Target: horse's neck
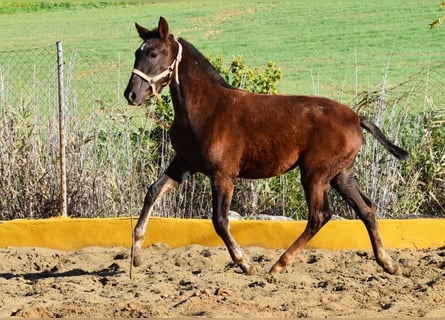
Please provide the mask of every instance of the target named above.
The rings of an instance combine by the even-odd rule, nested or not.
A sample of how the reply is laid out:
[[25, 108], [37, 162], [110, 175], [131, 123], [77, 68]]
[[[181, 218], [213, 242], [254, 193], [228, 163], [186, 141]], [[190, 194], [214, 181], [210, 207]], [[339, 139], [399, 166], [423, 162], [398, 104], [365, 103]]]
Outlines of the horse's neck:
[[222, 86], [210, 71], [204, 66], [199, 63], [197, 59], [184, 48], [183, 51], [183, 58], [179, 65], [178, 75], [179, 77], [179, 84], [175, 83], [170, 88], [176, 116], [181, 117], [194, 117], [199, 113], [199, 118], [212, 111], [212, 98], [215, 94], [215, 90], [221, 90]]

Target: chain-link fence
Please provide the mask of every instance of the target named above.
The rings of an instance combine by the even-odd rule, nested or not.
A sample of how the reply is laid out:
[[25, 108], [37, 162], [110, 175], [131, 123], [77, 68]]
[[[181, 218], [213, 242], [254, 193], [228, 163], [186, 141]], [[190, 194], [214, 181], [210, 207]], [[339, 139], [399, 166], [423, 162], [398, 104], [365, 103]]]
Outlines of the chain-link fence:
[[[53, 196], [56, 186], [50, 183], [48, 179], [53, 179], [58, 174], [54, 166], [57, 157], [56, 140], [52, 128], [56, 126], [55, 117], [57, 110], [57, 68], [55, 50], [55, 46], [23, 51], [16, 51], [0, 52], [0, 108], [1, 122], [0, 129], [1, 133], [0, 146], [0, 186], [2, 193], [0, 200], [0, 206], [1, 218], [27, 217], [48, 210], [50, 215], [57, 205], [48, 199], [56, 200]], [[45, 157], [40, 153], [45, 149]], [[40, 191], [45, 184], [45, 192]], [[41, 139], [42, 135], [46, 140]]]
[[[0, 146], [0, 190], [0, 219], [28, 217], [43, 217], [59, 215], [60, 210], [59, 195], [60, 191], [58, 118], [57, 50], [54, 46], [17, 51], [0, 51], [0, 129], [1, 133]], [[128, 110], [124, 103], [122, 93], [127, 80], [129, 67], [124, 69], [127, 79], [121, 79], [121, 65], [118, 56], [114, 62], [94, 63], [77, 52], [71, 51], [64, 54], [64, 66], [65, 92], [67, 111], [67, 156], [69, 213], [73, 216], [91, 216], [122, 213], [123, 208], [108, 208], [107, 199], [116, 204], [122, 186], [129, 182], [117, 181], [109, 174], [104, 173], [118, 171], [123, 175], [131, 169], [132, 159], [131, 149], [124, 155], [132, 127], [139, 126], [144, 114], [135, 110]], [[121, 202], [128, 203], [124, 195]]]
[[[442, 118], [445, 113], [445, 96], [444, 85], [445, 79], [442, 74], [445, 62], [438, 62], [427, 66], [420, 72], [414, 74], [403, 83], [395, 84], [383, 83], [377, 90], [361, 92], [355, 99], [355, 108], [358, 113], [367, 117], [383, 129], [389, 138], [409, 151], [411, 158], [408, 162], [400, 162], [383, 149], [379, 143], [367, 133], [364, 134], [365, 142], [358, 155], [355, 167], [358, 178], [364, 190], [377, 205], [377, 212], [380, 218], [424, 216], [445, 216], [445, 128]], [[342, 216], [349, 215], [342, 209], [338, 210], [343, 210]], [[342, 208], [341, 204], [337, 204], [337, 208]]]
[[[122, 65], [119, 58], [101, 63], [99, 57], [87, 57], [75, 51], [64, 52], [65, 93], [67, 109], [67, 153], [68, 215], [74, 217], [94, 217], [136, 214], [141, 207], [148, 185], [158, 177], [168, 164], [171, 154], [164, 152], [165, 144], [151, 138], [150, 130], [153, 123], [149, 120], [152, 109], [128, 107], [122, 94], [132, 66]], [[356, 171], [364, 190], [377, 202], [380, 217], [396, 217], [409, 213], [425, 213], [439, 215], [444, 213], [444, 197], [445, 171], [443, 111], [445, 105], [443, 69], [444, 63], [430, 66], [398, 86], [384, 86], [373, 92], [362, 93], [357, 98], [357, 105], [362, 107], [361, 114], [366, 114], [384, 129], [390, 137], [409, 149], [413, 157], [409, 163], [397, 163], [365, 134], [367, 142], [360, 151]], [[0, 51], [0, 219], [52, 217], [60, 215], [60, 188], [57, 75], [57, 51], [55, 44], [47, 47], [18, 51]], [[247, 216], [256, 212], [279, 214], [302, 218], [307, 214], [299, 182], [299, 172], [295, 171], [288, 175], [259, 183], [239, 182], [234, 198], [234, 206]], [[187, 180], [179, 189], [169, 194], [160, 201], [155, 211], [157, 215], [181, 217], [206, 217], [211, 210], [210, 189], [207, 179], [199, 176]], [[352, 215], [334, 195], [332, 201], [335, 212], [347, 217]]]
[[[39, 108], [40, 115], [47, 116], [58, 109], [53, 107], [57, 100], [57, 58], [56, 45], [46, 47], [15, 51], [0, 51], [1, 101], [3, 105], [19, 105], [31, 101]], [[121, 81], [121, 64], [118, 56], [115, 61], [102, 63], [90, 62], [88, 58], [75, 51], [67, 51], [64, 58], [65, 64], [66, 95], [70, 111], [75, 111], [81, 114], [89, 114], [93, 108], [102, 108], [123, 104], [122, 85], [128, 78]], [[129, 68], [125, 68], [125, 76], [127, 77]]]

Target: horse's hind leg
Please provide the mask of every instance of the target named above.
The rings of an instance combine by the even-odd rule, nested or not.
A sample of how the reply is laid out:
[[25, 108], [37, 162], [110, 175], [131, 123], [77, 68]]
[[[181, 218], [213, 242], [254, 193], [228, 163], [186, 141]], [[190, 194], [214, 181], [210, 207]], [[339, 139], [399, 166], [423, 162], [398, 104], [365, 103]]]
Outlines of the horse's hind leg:
[[176, 156], [163, 175], [150, 186], [144, 200], [144, 204], [139, 218], [134, 231], [134, 241], [132, 249], [133, 263], [134, 266], [139, 266], [142, 262], [140, 254], [141, 249], [144, 242], [148, 221], [155, 201], [166, 192], [178, 186], [182, 181], [184, 176], [187, 171], [181, 161]]
[[230, 208], [234, 187], [232, 178], [218, 175], [211, 178], [212, 188], [212, 198], [213, 210], [212, 221], [216, 232], [223, 240], [230, 254], [233, 261], [239, 265], [246, 274], [254, 274], [256, 271], [254, 266], [250, 264], [235, 240], [229, 232], [228, 212]]
[[372, 245], [377, 263], [385, 269], [388, 273], [393, 274], [397, 273], [398, 267], [394, 265], [392, 260], [386, 252], [384, 248], [382, 239], [378, 225], [376, 215], [376, 208], [368, 196], [361, 191], [355, 179], [352, 166], [345, 169], [336, 176], [331, 182], [332, 185], [355, 211], [366, 226]]
[[278, 273], [284, 270], [294, 259], [298, 251], [304, 247], [310, 240], [321, 228], [324, 224], [330, 220], [332, 214], [328, 204], [327, 191], [328, 186], [324, 181], [323, 177], [319, 176], [315, 177], [314, 176], [305, 178], [302, 172], [302, 182], [305, 192], [306, 199], [309, 209], [309, 213], [308, 222], [304, 231], [297, 239], [282, 255], [270, 270], [270, 273]]

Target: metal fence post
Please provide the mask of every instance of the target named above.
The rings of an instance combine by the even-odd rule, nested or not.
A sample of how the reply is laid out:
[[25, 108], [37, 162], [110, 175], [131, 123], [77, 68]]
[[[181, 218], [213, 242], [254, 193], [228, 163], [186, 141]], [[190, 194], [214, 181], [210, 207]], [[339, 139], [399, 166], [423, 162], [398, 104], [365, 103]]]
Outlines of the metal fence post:
[[60, 155], [61, 188], [61, 214], [63, 217], [67, 217], [67, 190], [66, 167], [66, 158], [65, 149], [66, 145], [65, 124], [66, 110], [64, 89], [63, 70], [63, 54], [62, 43], [59, 41], [56, 42], [57, 50], [58, 76], [58, 93], [59, 115], [59, 133]]

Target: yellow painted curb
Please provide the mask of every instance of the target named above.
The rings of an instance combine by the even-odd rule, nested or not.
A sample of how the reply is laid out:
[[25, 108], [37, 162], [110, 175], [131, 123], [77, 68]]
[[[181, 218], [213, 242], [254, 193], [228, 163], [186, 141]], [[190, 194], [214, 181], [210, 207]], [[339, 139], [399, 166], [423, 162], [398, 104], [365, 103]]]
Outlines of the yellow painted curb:
[[[0, 222], [0, 247], [43, 247], [64, 250], [73, 250], [91, 246], [110, 247], [114, 246], [131, 247], [131, 220], [127, 218], [106, 218], [90, 219], [52, 218], [39, 220], [16, 220]], [[386, 248], [414, 249], [431, 248], [445, 246], [445, 219], [415, 219], [411, 220], [380, 220], [379, 223]], [[220, 238], [216, 235], [210, 220], [162, 218], [152, 217], [149, 223], [145, 246], [155, 243], [165, 243], [173, 247], [178, 247], [194, 244], [199, 244], [205, 246], [218, 246], [223, 244]], [[258, 246], [268, 248], [286, 248], [304, 231], [306, 221], [247, 221], [231, 221], [230, 226], [233, 235], [241, 246]], [[362, 222], [358, 220], [344, 220], [340, 221], [330, 221], [309, 243], [308, 248], [321, 248], [337, 250], [342, 249], [370, 249], [371, 247], [367, 232]]]

